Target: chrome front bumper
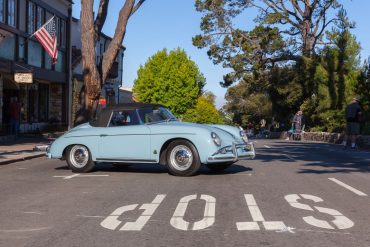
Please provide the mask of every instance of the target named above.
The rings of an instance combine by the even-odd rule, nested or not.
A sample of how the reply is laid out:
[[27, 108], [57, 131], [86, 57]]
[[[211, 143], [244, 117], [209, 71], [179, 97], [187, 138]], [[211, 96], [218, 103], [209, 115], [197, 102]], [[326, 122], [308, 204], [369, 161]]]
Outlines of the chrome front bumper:
[[254, 159], [255, 157], [255, 152], [254, 148], [253, 143], [249, 142], [250, 143], [242, 144], [238, 144], [234, 143], [230, 146], [226, 146], [220, 149], [210, 157], [208, 157], [207, 161], [208, 163], [229, 162], [235, 162], [239, 160]]

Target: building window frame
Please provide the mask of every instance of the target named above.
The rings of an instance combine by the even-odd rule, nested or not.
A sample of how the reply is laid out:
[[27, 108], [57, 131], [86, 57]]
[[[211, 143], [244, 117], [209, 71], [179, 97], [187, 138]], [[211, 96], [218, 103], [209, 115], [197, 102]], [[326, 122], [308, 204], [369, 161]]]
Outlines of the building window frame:
[[0, 23], [6, 23], [6, 1], [8, 0], [0, 0]]
[[35, 11], [36, 5], [35, 3], [31, 1], [27, 1], [27, 16], [26, 20], [27, 24], [27, 31], [29, 34], [33, 34], [36, 30], [35, 28], [36, 24], [35, 25], [36, 20]]
[[18, 27], [19, 7], [19, 0], [0, 0], [0, 23], [3, 23], [9, 26], [16, 28]]
[[7, 22], [6, 20], [7, 25], [14, 27], [18, 26], [17, 25], [17, 2], [19, 1], [15, 0], [6, 0], [6, 16]]

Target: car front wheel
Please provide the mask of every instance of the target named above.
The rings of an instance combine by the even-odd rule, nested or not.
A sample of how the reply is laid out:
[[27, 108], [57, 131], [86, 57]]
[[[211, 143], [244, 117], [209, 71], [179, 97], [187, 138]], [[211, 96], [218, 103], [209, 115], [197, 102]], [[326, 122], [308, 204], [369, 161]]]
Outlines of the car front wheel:
[[193, 144], [188, 141], [184, 140], [175, 140], [168, 146], [167, 151], [166, 159], [168, 160], [166, 165], [168, 169], [170, 174], [177, 176], [191, 176], [198, 172], [199, 168], [200, 168], [201, 164], [198, 153], [196, 149]]
[[95, 165], [95, 164], [92, 160], [90, 152], [86, 146], [80, 145], [73, 145], [69, 147], [68, 146], [66, 153], [66, 157], [67, 163], [69, 167], [73, 172], [80, 173], [86, 173], [92, 171]]

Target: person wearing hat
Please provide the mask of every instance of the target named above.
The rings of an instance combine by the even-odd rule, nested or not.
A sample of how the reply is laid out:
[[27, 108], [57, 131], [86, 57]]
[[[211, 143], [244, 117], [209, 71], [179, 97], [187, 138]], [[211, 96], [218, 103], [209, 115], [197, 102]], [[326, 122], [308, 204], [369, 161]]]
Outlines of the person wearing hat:
[[360, 98], [356, 96], [352, 100], [346, 107], [345, 111], [346, 117], [346, 131], [343, 143], [345, 150], [347, 147], [347, 142], [350, 137], [351, 143], [351, 149], [355, 149], [356, 147], [356, 140], [357, 136], [360, 132], [360, 120], [362, 113], [361, 106], [360, 108], [359, 100]]

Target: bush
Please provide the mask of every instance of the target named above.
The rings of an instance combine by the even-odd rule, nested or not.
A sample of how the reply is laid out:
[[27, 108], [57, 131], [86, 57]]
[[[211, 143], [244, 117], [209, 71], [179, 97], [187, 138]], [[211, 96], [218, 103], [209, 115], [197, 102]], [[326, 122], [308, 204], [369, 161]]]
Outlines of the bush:
[[322, 132], [339, 133], [346, 129], [345, 128], [346, 123], [345, 122], [344, 111], [342, 110], [328, 110], [315, 114], [315, 119], [319, 124], [314, 126], [310, 128], [310, 131], [315, 132]]
[[370, 122], [365, 122], [361, 127], [361, 134], [366, 135], [370, 135]]

